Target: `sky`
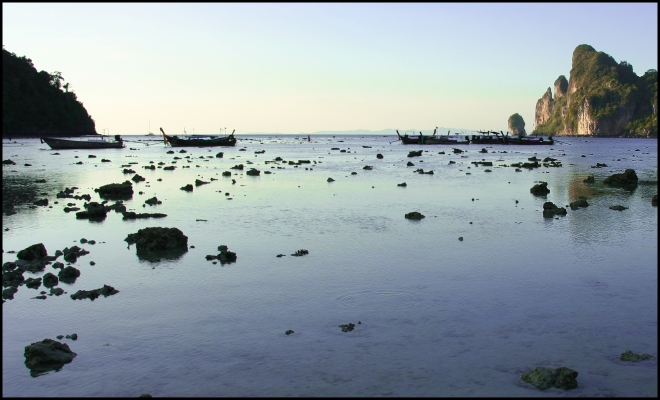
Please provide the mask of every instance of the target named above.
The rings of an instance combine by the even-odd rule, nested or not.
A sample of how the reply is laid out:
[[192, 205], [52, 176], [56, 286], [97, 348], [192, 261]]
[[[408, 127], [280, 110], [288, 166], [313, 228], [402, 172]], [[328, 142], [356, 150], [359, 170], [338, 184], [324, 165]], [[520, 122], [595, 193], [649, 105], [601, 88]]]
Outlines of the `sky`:
[[658, 66], [658, 3], [79, 3], [2, 3], [3, 49], [31, 59], [37, 71], [60, 72], [96, 123], [97, 133], [144, 134], [162, 127], [168, 133], [217, 134], [235, 129], [237, 134], [260, 133], [296, 134], [329, 131], [412, 129], [428, 132], [437, 126], [461, 130], [506, 130], [509, 116], [517, 112], [523, 117], [528, 133], [533, 129], [535, 104], [561, 74], [570, 79], [572, 51], [580, 44], [587, 44], [633, 66], [637, 76]]

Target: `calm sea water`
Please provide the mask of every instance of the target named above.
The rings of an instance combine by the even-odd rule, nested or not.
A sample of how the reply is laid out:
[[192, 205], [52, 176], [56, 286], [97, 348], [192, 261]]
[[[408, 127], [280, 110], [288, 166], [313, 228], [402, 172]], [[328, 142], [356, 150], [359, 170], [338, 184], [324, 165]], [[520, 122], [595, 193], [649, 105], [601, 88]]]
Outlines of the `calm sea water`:
[[[641, 185], [632, 192], [602, 185], [603, 178], [631, 167], [642, 180], [657, 181], [657, 140], [560, 138], [554, 146], [457, 146], [467, 152], [454, 155], [451, 146], [404, 146], [390, 136], [321, 136], [309, 142], [302, 136], [251, 136], [241, 138], [235, 148], [187, 148], [187, 153], [168, 154], [160, 140], [135, 136], [124, 150], [54, 150], [34, 139], [3, 142], [3, 160], [12, 159], [17, 165], [3, 166], [3, 186], [17, 183], [48, 199], [52, 208], [17, 205], [18, 214], [3, 217], [3, 262], [17, 260], [13, 252], [42, 242], [50, 254], [76, 244], [90, 252], [73, 264], [82, 274], [73, 285], [59, 284], [68, 294], [32, 300], [40, 291], [21, 286], [13, 299], [3, 303], [3, 396], [207, 396], [658, 396], [657, 360], [624, 364], [617, 357], [626, 350], [658, 356], [658, 214], [651, 202], [658, 185]], [[121, 171], [129, 165], [147, 180], [134, 185], [134, 197], [124, 203], [130, 211], [166, 213], [167, 218], [126, 221], [112, 210], [103, 222], [81, 220], [61, 209], [74, 199], [56, 199], [56, 193], [70, 186], [100, 202], [94, 188], [132, 178]], [[177, 259], [152, 262], [140, 260], [123, 239], [143, 227], [177, 227], [188, 237], [189, 251]], [[32, 378], [24, 363], [24, 347], [34, 342], [77, 332], [78, 341], [62, 339], [79, 355], [59, 371]], [[537, 366], [578, 370], [578, 389], [541, 391], [521, 381], [520, 374]], [[541, 217], [545, 200], [563, 207], [583, 195], [591, 205], [551, 220]], [[557, 158], [563, 167], [515, 170], [501, 165], [524, 161], [533, 156]], [[75, 301], [68, 296], [78, 291], [96, 289], [107, 283], [120, 291], [112, 297]], [[204, 259], [223, 244], [238, 255], [237, 263], [222, 265]], [[529, 190], [538, 181], [548, 181], [548, 197], [534, 197]], [[179, 188], [198, 179], [209, 182], [187, 193]], [[178, 166], [174, 171], [143, 169], [151, 163]], [[427, 216], [419, 222], [403, 218], [411, 210]], [[143, 207], [144, 201], [156, 195], [163, 204]], [[352, 332], [342, 332], [338, 324], [357, 323]], [[494, 167], [474, 166], [471, 161], [493, 161]], [[262, 172], [257, 177], [244, 174], [252, 166]], [[424, 150], [422, 157], [407, 157], [410, 150]], [[299, 249], [309, 250], [308, 256], [290, 256]], [[613, 204], [629, 207], [621, 212], [608, 209]], [[80, 244], [80, 238], [97, 241], [96, 245]], [[582, 183], [592, 173], [597, 183]], [[287, 161], [310, 160], [296, 167]], [[244, 163], [244, 172], [229, 168]], [[413, 173], [420, 168], [434, 175]]]

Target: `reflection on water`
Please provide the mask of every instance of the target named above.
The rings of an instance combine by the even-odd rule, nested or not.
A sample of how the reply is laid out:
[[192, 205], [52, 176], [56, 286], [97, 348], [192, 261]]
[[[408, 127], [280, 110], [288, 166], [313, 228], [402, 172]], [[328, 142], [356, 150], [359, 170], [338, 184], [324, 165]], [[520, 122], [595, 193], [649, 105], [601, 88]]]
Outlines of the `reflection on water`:
[[[519, 379], [521, 373], [538, 366], [576, 368], [580, 387], [560, 394], [571, 396], [657, 396], [657, 361], [628, 366], [612, 361], [625, 349], [657, 355], [657, 208], [649, 205], [658, 185], [641, 185], [633, 192], [602, 185], [603, 178], [633, 167], [641, 180], [657, 181], [657, 141], [561, 138], [563, 143], [536, 149], [532, 146], [480, 147], [461, 145], [461, 155], [441, 146], [404, 146], [386, 137], [317, 137], [311, 141], [267, 135], [240, 140], [236, 148], [223, 148], [224, 158], [215, 157], [218, 149], [191, 148], [172, 154], [160, 142], [109, 152], [63, 152], [55, 156], [34, 140], [7, 150], [16, 165], [3, 168], [3, 180], [49, 198], [49, 206], [16, 205], [17, 214], [3, 217], [3, 263], [17, 260], [13, 252], [43, 242], [50, 254], [76, 244], [91, 252], [72, 264], [82, 272], [74, 283], [60, 285], [67, 294], [33, 299], [42, 290], [20, 286], [13, 299], [3, 303], [3, 395], [8, 396], [187, 396], [486, 396], [528, 397], [558, 394], [531, 389]], [[122, 169], [131, 167], [147, 180], [133, 184], [134, 195], [123, 203], [128, 211], [165, 213], [167, 218], [123, 220], [120, 213], [109, 212], [103, 222], [90, 223], [62, 210], [69, 202], [82, 208], [84, 200], [55, 198], [67, 186], [100, 202], [96, 187], [128, 180]], [[32, 379], [24, 364], [24, 346], [33, 342], [75, 331], [80, 338], [70, 346], [79, 356], [64, 368]], [[147, 227], [178, 227], [188, 238], [188, 248], [172, 254], [143, 254], [126, 245], [126, 236]], [[564, 206], [584, 195], [590, 204], [556, 219], [541, 216], [544, 201]], [[93, 301], [72, 301], [71, 293], [112, 285], [119, 293]], [[521, 170], [506, 166], [532, 158], [556, 157], [564, 166]], [[223, 244], [238, 255], [237, 262], [225, 266], [205, 259]], [[528, 190], [538, 181], [548, 181], [549, 195], [534, 197]], [[240, 163], [261, 170], [260, 177], [230, 168]], [[179, 188], [198, 179], [208, 182], [187, 193]], [[403, 217], [412, 210], [427, 215], [422, 221], [409, 221]], [[342, 332], [337, 325], [360, 322], [352, 332]], [[410, 150], [424, 150], [408, 168]], [[471, 161], [492, 161], [489, 173]], [[144, 205], [154, 195], [163, 203], [155, 206]], [[175, 171], [142, 167], [177, 165]], [[24, 275], [36, 278], [54, 270], [48, 265], [44, 272]], [[302, 257], [290, 256], [301, 248], [310, 252]], [[596, 177], [593, 185], [582, 182], [591, 173]], [[434, 171], [434, 175], [414, 173], [417, 168]], [[629, 208], [615, 212], [608, 207], [619, 204]], [[288, 161], [310, 160], [310, 164], [292, 165]], [[608, 167], [590, 168], [604, 162]]]

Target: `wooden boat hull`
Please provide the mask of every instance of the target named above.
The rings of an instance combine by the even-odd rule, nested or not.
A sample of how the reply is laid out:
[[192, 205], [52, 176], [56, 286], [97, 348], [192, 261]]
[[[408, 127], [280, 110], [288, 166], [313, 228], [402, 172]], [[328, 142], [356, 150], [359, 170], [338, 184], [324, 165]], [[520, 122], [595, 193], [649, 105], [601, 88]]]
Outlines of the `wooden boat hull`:
[[237, 139], [232, 135], [218, 138], [202, 139], [184, 139], [174, 136], [165, 135], [165, 140], [173, 147], [208, 147], [223, 146], [228, 147], [235, 146]]
[[471, 143], [475, 144], [486, 145], [492, 144], [515, 145], [553, 145], [555, 141], [551, 138], [533, 137], [526, 137], [522, 138], [506, 136], [473, 136], [471, 142]]
[[47, 143], [53, 150], [76, 149], [96, 149], [117, 148], [121, 148], [125, 147], [123, 141], [114, 141], [92, 140], [88, 141], [80, 140], [73, 140], [56, 138], [42, 137], [41, 141]]
[[449, 139], [445, 137], [421, 136], [421, 141], [419, 136], [412, 137], [408, 136], [401, 136], [401, 140], [403, 144], [424, 145], [453, 145], [470, 144], [470, 139], [462, 140], [456, 140], [451, 137]]

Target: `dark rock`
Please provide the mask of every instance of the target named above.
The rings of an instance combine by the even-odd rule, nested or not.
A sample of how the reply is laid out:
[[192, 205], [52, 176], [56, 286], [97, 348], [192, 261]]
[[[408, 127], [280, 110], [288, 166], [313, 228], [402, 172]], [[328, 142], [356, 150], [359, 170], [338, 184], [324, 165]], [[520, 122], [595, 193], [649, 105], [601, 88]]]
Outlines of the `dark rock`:
[[657, 206], [657, 202], [658, 198], [657, 199], [657, 195], [658, 194], [654, 195], [651, 201], [652, 206]]
[[574, 201], [570, 203], [570, 207], [572, 210], [576, 210], [579, 208], [584, 207], [588, 207], [589, 205], [587, 201], [586, 202], [586, 197], [582, 196], [579, 196], [578, 200]]
[[407, 157], [414, 157], [421, 156], [422, 154], [422, 150], [418, 150], [420, 151], [410, 151]]
[[147, 179], [137, 174], [135, 174], [132, 178], [131, 180], [137, 183], [141, 181], [145, 181]]
[[131, 169], [123, 169], [122, 173], [123, 172], [125, 174], [132, 174], [130, 173], [134, 174], [137, 172]]
[[626, 207], [619, 205], [613, 205], [615, 206], [610, 206], [609, 209], [613, 210], [622, 211], [628, 209], [628, 207]]
[[124, 212], [123, 215], [123, 219], [125, 220], [134, 219], [155, 218], [160, 218], [167, 217], [167, 214], [159, 213], [142, 213], [128, 212]]
[[196, 179], [195, 182], [195, 186], [200, 186], [205, 184], [209, 184], [210, 182], [203, 181], [198, 179]]
[[333, 178], [329, 177], [327, 180], [327, 182], [334, 182], [335, 180]]
[[15, 165], [16, 163], [10, 159], [5, 159], [7, 160], [3, 160], [2, 163], [4, 165]]
[[415, 212], [412, 212], [405, 214], [405, 218], [407, 219], [420, 220], [423, 218], [425, 218], [425, 216], [418, 212], [414, 211]]
[[17, 259], [32, 261], [30, 260], [39, 260], [46, 256], [47, 256], [47, 251], [43, 243], [38, 243], [40, 244], [35, 244], [28, 247], [22, 250], [17, 253]]
[[48, 204], [48, 200], [46, 197], [45, 199], [37, 200], [33, 202], [34, 205], [39, 206], [47, 206]]
[[407, 186], [406, 182], [402, 182], [404, 183], [397, 184], [397, 186], [401, 187], [405, 187]]
[[17, 292], [18, 288], [14, 286], [11, 286], [3, 290], [2, 294], [2, 298], [6, 300], [13, 299], [14, 294]]
[[2, 285], [4, 287], [17, 287], [25, 281], [23, 274], [24, 271], [21, 269], [15, 269], [17, 270], [3, 272], [2, 277], [3, 278]]
[[104, 185], [94, 190], [96, 191], [101, 198], [112, 200], [126, 200], [131, 199], [133, 195], [133, 190], [131, 181], [126, 181], [122, 183], [115, 183]]
[[458, 154], [463, 153], [463, 150], [457, 148], [453, 148], [453, 152], [454, 154]]
[[577, 388], [578, 384], [575, 378], [578, 376], [578, 372], [566, 367], [562, 367], [555, 369], [540, 367], [536, 367], [535, 369], [522, 374], [521, 379], [525, 382], [529, 383], [541, 390], [545, 390], [554, 387], [566, 390]]
[[215, 157], [218, 158], [223, 158], [223, 154], [225, 153], [222, 152], [220, 152], [216, 154]]
[[606, 178], [603, 183], [613, 186], [621, 187], [626, 188], [635, 188], [638, 184], [638, 177], [633, 169], [625, 169], [624, 173], [618, 174], [614, 174]]
[[352, 323], [348, 323], [348, 324], [337, 325], [341, 328], [342, 332], [348, 332], [354, 330], [355, 326], [356, 325]]
[[383, 159], [383, 155], [379, 153], [376, 155], [377, 159]]
[[297, 257], [306, 255], [310, 252], [309, 251], [304, 249], [299, 249], [301, 250], [298, 250], [294, 253], [290, 255], [295, 256]]
[[593, 175], [589, 175], [586, 179], [583, 180], [584, 183], [595, 183], [595, 179]]
[[556, 215], [565, 215], [567, 214], [567, 210], [565, 208], [556, 206], [554, 203], [550, 202], [545, 202], [543, 206], [543, 217], [548, 218], [552, 218]]
[[188, 237], [183, 234], [178, 228], [149, 227], [141, 229], [136, 233], [129, 234], [125, 240], [129, 245], [135, 243], [137, 249], [138, 255], [142, 252], [153, 252], [173, 250], [178, 250], [187, 251], [187, 245]]
[[243, 164], [239, 164], [237, 165], [236, 165], [230, 168], [230, 169], [243, 170], [244, 168]]
[[252, 168], [246, 172], [247, 175], [254, 176], [258, 176], [260, 175], [260, 171], [254, 168]]
[[284, 333], [287, 335], [289, 335], [293, 333], [295, 332], [292, 330], [288, 330]]
[[74, 333], [70, 335], [66, 335], [66, 338], [68, 339], [75, 340], [73, 341], [77, 340], [78, 336], [76, 333]]
[[551, 192], [550, 191], [547, 187], [548, 183], [546, 182], [540, 182], [540, 183], [533, 186], [530, 190], [530, 192], [534, 195], [538, 196], [542, 196], [546, 195]]
[[231, 171], [224, 171], [222, 174], [222, 176], [229, 177], [231, 176]]
[[60, 296], [60, 295], [64, 294], [64, 290], [60, 288], [51, 288], [50, 291], [50, 293], [56, 296]]
[[149, 205], [154, 206], [152, 205], [162, 204], [162, 201], [159, 201], [155, 195], [154, 197], [146, 200], [145, 201], [144, 203]]
[[409, 161], [408, 161], [406, 165], [409, 166], [414, 166], [414, 163], [413, 163]]
[[165, 166], [167, 167], [163, 167], [163, 170], [175, 170], [176, 166]]
[[648, 354], [638, 354], [634, 353], [630, 350], [626, 351], [620, 355], [620, 359], [621, 361], [632, 362], [638, 362], [644, 360], [645, 360], [656, 358]]
[[193, 186], [192, 184], [188, 184], [184, 186], [179, 189], [190, 192], [193, 191]]
[[68, 283], [73, 283], [80, 275], [80, 271], [74, 267], [72, 266], [68, 266], [64, 268], [58, 273], [58, 275], [59, 279], [63, 282]]
[[45, 339], [40, 342], [36, 342], [25, 347], [24, 355], [25, 357], [25, 364], [31, 371], [31, 376], [37, 376], [53, 370], [57, 370], [61, 369], [63, 365], [71, 362], [76, 357], [77, 353], [73, 352], [67, 344], [61, 343], [51, 339]]
[[37, 289], [41, 286], [42, 282], [42, 278], [27, 278], [29, 279], [25, 280], [25, 286], [32, 289]]
[[368, 165], [367, 165], [362, 168], [365, 170], [373, 170], [373, 167]]
[[97, 298], [102, 295], [105, 297], [118, 293], [119, 291], [112, 287], [113, 286], [105, 285], [101, 288], [88, 291], [84, 290], [80, 290], [70, 296], [73, 300], [89, 299], [93, 301]]

